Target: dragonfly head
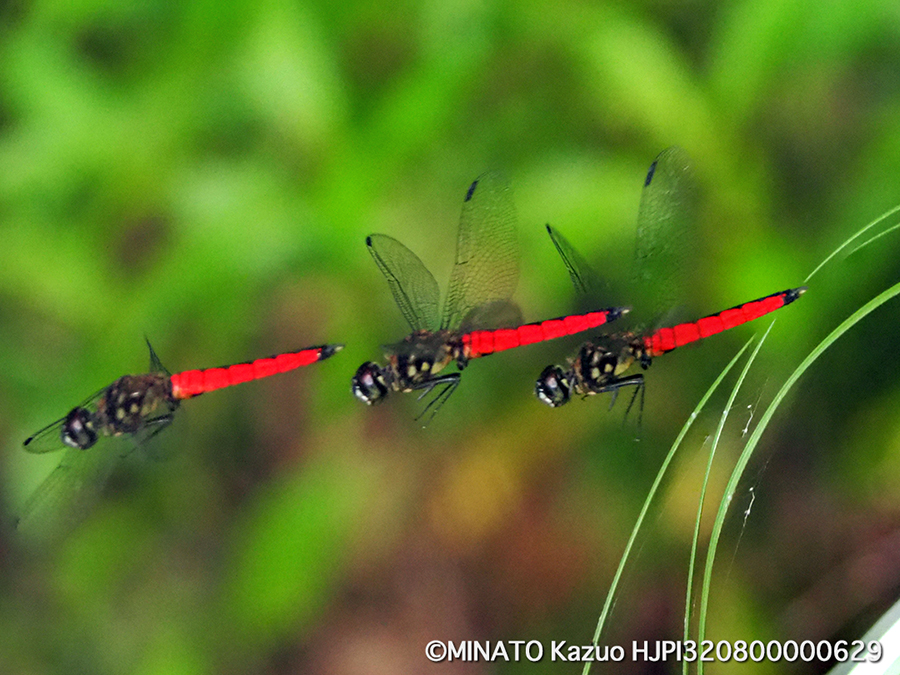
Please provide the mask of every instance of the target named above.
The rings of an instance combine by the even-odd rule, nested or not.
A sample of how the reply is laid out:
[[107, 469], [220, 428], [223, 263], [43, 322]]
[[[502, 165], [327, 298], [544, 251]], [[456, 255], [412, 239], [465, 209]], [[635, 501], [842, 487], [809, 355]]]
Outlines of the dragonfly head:
[[551, 407], [559, 407], [570, 401], [572, 388], [570, 379], [560, 366], [548, 366], [541, 373], [535, 385], [535, 394], [540, 401]]
[[379, 365], [373, 362], [366, 362], [360, 366], [351, 381], [351, 390], [355, 397], [368, 405], [372, 405], [381, 401], [388, 395], [389, 387], [384, 370]]
[[69, 447], [81, 449], [88, 449], [97, 442], [98, 436], [93, 423], [91, 410], [81, 407], [76, 407], [67, 415], [61, 428], [60, 437], [62, 442]]

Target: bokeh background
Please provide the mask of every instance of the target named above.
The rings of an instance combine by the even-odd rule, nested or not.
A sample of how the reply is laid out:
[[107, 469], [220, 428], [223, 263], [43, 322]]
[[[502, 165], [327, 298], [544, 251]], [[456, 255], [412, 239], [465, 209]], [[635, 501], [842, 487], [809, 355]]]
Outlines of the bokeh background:
[[[432, 1], [362, 2], [20, 2], [0, 4], [0, 434], [5, 522], [59, 462], [61, 454], [28, 455], [21, 440], [121, 374], [145, 372], [147, 336], [170, 371], [213, 366], [325, 342], [345, 342], [346, 350], [324, 364], [187, 401], [154, 448], [166, 461], [123, 460], [76, 531], [61, 541], [37, 543], [3, 530], [0, 581], [0, 671], [11, 673], [392, 673], [573, 672], [573, 664], [428, 664], [423, 647], [431, 639], [589, 641], [622, 549], [660, 462], [701, 395], [741, 345], [768, 320], [666, 356], [650, 369], [642, 425], [602, 397], [550, 411], [530, 393], [537, 373], [578, 346], [577, 337], [472, 362], [458, 391], [426, 430], [413, 420], [420, 407], [409, 395], [368, 410], [349, 395], [349, 376], [408, 330], [364, 244], [366, 234], [383, 231], [405, 242], [446, 284], [464, 189], [483, 170], [499, 167], [511, 178], [519, 215], [523, 271], [516, 297], [529, 321], [559, 315], [575, 307], [574, 292], [542, 226], [554, 223], [625, 293], [643, 175], [658, 151], [677, 143], [692, 156], [702, 196], [696, 223], [699, 239], [682, 303], [694, 317], [799, 284], [821, 259], [867, 222], [900, 201], [900, 19], [895, 2], [666, 1], [629, 3]], [[900, 593], [900, 361], [896, 357], [898, 307], [888, 303], [831, 348], [799, 383], [770, 426], [737, 495], [719, 552], [708, 623], [716, 639], [852, 639], [863, 634]], [[713, 473], [713, 507], [745, 438], [788, 373], [837, 323], [900, 277], [896, 235], [823, 268], [802, 300], [781, 312], [730, 418]], [[726, 402], [724, 393], [699, 417], [640, 539], [603, 642], [672, 638], [681, 635], [689, 544], [708, 439]], [[754, 672], [823, 672], [825, 665], [761, 664]], [[614, 672], [669, 672], [626, 663]], [[108, 441], [91, 452], [122, 453]]]

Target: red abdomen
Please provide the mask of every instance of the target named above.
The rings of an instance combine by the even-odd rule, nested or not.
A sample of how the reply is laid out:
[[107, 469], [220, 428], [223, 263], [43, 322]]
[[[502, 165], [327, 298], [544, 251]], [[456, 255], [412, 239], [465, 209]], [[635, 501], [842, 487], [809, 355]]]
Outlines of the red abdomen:
[[207, 392], [285, 372], [323, 360], [329, 357], [341, 349], [343, 345], [324, 345], [234, 365], [207, 369], [185, 371], [171, 375], [172, 394], [175, 399], [186, 399]]
[[806, 291], [806, 286], [780, 292], [723, 311], [700, 319], [696, 322], [680, 324], [670, 328], [663, 328], [644, 338], [645, 347], [650, 353], [651, 357], [657, 356], [682, 346], [738, 326], [763, 316], [791, 303]]
[[516, 328], [474, 331], [462, 336], [466, 359], [470, 359], [517, 347], [574, 334], [595, 328], [610, 322], [627, 313], [628, 309], [615, 308], [579, 315], [574, 315], [522, 325]]

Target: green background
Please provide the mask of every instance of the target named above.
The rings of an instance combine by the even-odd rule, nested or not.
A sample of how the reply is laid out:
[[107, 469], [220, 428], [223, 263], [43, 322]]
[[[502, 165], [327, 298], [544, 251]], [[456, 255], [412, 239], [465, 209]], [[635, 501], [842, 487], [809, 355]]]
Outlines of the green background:
[[[650, 371], [642, 426], [600, 397], [551, 411], [530, 393], [537, 373], [578, 346], [577, 337], [471, 363], [456, 394], [425, 431], [413, 419], [421, 406], [407, 395], [370, 410], [349, 396], [349, 376], [408, 330], [363, 242], [369, 232], [390, 233], [417, 252], [445, 289], [464, 190], [484, 170], [500, 166], [511, 179], [519, 215], [523, 274], [515, 297], [529, 321], [556, 316], [574, 308], [574, 292], [542, 226], [553, 222], [618, 289], [626, 284], [643, 173], [658, 151], [677, 143], [692, 156], [702, 196], [696, 225], [700, 239], [681, 300], [694, 317], [802, 283], [821, 259], [867, 222], [900, 201], [900, 32], [895, 2], [506, 2], [400, 2], [389, 3], [9, 2], [0, 7], [0, 430], [5, 504], [12, 515], [62, 456], [26, 454], [21, 440], [120, 375], [146, 370], [145, 334], [171, 372], [229, 363], [326, 342], [346, 342], [346, 350], [325, 363], [188, 401], [153, 448], [169, 461], [123, 461], [81, 527], [65, 540], [42, 546], [4, 530], [0, 576], [0, 671], [14, 673], [423, 672], [428, 640], [560, 640], [587, 645], [627, 536], [662, 458], [703, 391], [761, 322], [661, 358]], [[708, 622], [713, 639], [850, 639], [860, 636], [898, 594], [898, 308], [890, 303], [863, 322], [812, 368], [775, 418], [737, 496], [720, 553]], [[750, 426], [788, 373], [842, 319], [899, 278], [895, 236], [820, 271], [802, 300], [781, 313], [733, 413], [714, 469], [712, 493], [718, 496]], [[604, 643], [680, 637], [688, 554], [708, 436], [725, 401], [698, 420], [626, 577]], [[546, 661], [540, 665], [477, 664], [470, 672], [573, 669]], [[755, 672], [820, 672], [822, 666], [767, 665]], [[123, 446], [108, 441], [91, 450], [114, 457]]]

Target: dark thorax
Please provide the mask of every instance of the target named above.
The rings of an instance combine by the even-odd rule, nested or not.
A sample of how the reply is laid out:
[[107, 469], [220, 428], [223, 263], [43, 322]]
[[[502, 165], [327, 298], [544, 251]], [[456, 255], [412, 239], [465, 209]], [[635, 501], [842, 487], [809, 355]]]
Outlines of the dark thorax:
[[587, 342], [582, 345], [572, 365], [576, 394], [589, 395], [604, 392], [637, 362], [645, 369], [650, 365], [650, 358], [644, 347], [642, 339], [629, 334], [605, 339], [594, 342]]
[[392, 376], [392, 388], [399, 392], [408, 392], [413, 390], [419, 385], [431, 379], [461, 354], [462, 345], [457, 343], [451, 331], [419, 331], [409, 335], [400, 343], [395, 346], [391, 353], [386, 354]]
[[171, 414], [179, 403], [172, 396], [170, 379], [162, 374], [124, 375], [111, 384], [98, 402], [97, 417], [97, 426], [104, 435], [113, 436], [136, 433], [157, 414], [164, 416]]

